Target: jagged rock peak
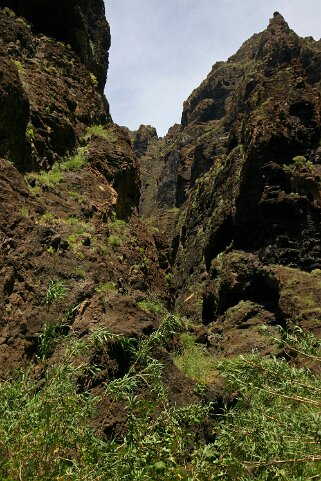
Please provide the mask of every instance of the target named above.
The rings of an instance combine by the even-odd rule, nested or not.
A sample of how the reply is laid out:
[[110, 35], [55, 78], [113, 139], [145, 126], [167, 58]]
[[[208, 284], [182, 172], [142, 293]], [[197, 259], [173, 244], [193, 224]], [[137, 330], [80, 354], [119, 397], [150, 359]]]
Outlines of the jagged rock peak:
[[133, 132], [133, 145], [137, 156], [140, 157], [146, 153], [149, 143], [153, 140], [158, 139], [156, 128], [150, 125], [140, 125], [139, 129]]
[[[225, 62], [218, 62], [214, 64], [212, 70], [199, 87], [195, 89], [184, 104], [181, 123], [184, 128], [193, 121], [201, 122], [222, 119], [226, 114], [228, 105], [234, 102], [231, 92], [249, 75], [253, 79], [259, 75], [269, 76], [280, 66], [290, 65], [298, 60], [302, 52], [305, 43], [288, 25], [280, 13], [276, 12], [265, 30], [253, 36], [242, 44], [239, 50]], [[225, 101], [230, 97], [230, 102]]]
[[288, 24], [284, 18], [280, 13], [276, 11], [273, 15], [273, 18], [270, 19], [269, 28], [273, 27], [272, 28], [276, 27], [285, 31], [288, 32], [290, 31], [289, 25]]
[[33, 32], [37, 34], [40, 33], [70, 45], [85, 66], [96, 76], [99, 90], [102, 92], [106, 83], [108, 64], [108, 51], [110, 47], [110, 32], [108, 23], [105, 16], [105, 8], [103, 0], [30, 0], [0, 0], [0, 7], [7, 7], [14, 11], [18, 16], [24, 17], [27, 21], [31, 23]]

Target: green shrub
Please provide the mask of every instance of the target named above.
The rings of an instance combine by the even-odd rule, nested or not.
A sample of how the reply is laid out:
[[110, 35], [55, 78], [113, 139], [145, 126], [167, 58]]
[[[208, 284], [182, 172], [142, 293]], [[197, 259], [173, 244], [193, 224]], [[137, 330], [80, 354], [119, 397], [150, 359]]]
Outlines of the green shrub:
[[150, 298], [138, 302], [137, 305], [142, 309], [146, 311], [151, 313], [158, 314], [164, 311], [165, 309], [163, 305], [158, 299]]
[[38, 380], [31, 380], [28, 371], [14, 379], [0, 383], [0, 452], [1, 456], [0, 469], [0, 479], [26, 481], [47, 481], [65, 479], [78, 480], [92, 479], [87, 468], [95, 459], [95, 450], [101, 445], [96, 440], [89, 426], [89, 418], [92, 413], [95, 399], [90, 397], [85, 393], [80, 393], [75, 381], [78, 369], [71, 364], [67, 358], [56, 367], [47, 368], [44, 379]]
[[13, 18], [17, 17], [16, 16], [15, 12], [8, 7], [1, 8], [0, 6], [0, 13], [1, 13], [9, 17]]
[[293, 157], [292, 162], [295, 168], [301, 168], [305, 167], [307, 169], [311, 169], [312, 165], [313, 166], [312, 162], [306, 159], [306, 157], [298, 155], [300, 156], [297, 156]]
[[91, 72], [90, 71], [90, 76], [92, 83], [93, 84], [96, 89], [98, 85], [98, 81], [95, 75]]
[[42, 214], [39, 220], [39, 224], [47, 225], [50, 224], [54, 223], [56, 221], [56, 217], [50, 212], [44, 212], [46, 213]]
[[[64, 172], [69, 171], [76, 171], [81, 169], [86, 164], [86, 160], [82, 152], [78, 154], [64, 160], [64, 161], [54, 164], [51, 170], [47, 171], [40, 171], [40, 173], [32, 173], [27, 176], [28, 182], [35, 181], [39, 183], [48, 187], [53, 187], [60, 183], [63, 178]], [[31, 141], [34, 136], [32, 125], [30, 123], [30, 127], [27, 127], [26, 135]], [[35, 194], [39, 192], [39, 186], [29, 188], [33, 189]], [[35, 193], [35, 188], [37, 190]]]
[[[23, 64], [18, 60], [14, 60], [14, 63], [17, 69], [19, 74], [22, 74], [24, 70]], [[29, 127], [29, 124], [28, 125]], [[28, 128], [27, 129], [28, 131]]]
[[118, 247], [122, 245], [123, 242], [122, 241], [119, 236], [111, 234], [108, 239], [109, 244], [114, 247]]
[[69, 191], [69, 197], [74, 200], [79, 204], [81, 205], [85, 203], [85, 199], [82, 195], [75, 191], [71, 191], [70, 193]]
[[101, 251], [104, 256], [108, 256], [110, 253], [110, 248], [107, 246], [104, 245], [100, 247]]
[[102, 293], [109, 291], [116, 291], [117, 289], [117, 285], [115, 282], [111, 281], [110, 281], [103, 284], [98, 285], [96, 289], [97, 292]]
[[85, 234], [89, 235], [94, 229], [93, 226], [88, 223], [82, 221], [75, 216], [71, 216], [67, 218], [66, 223], [73, 227], [74, 234], [81, 235], [81, 234]]
[[52, 304], [59, 300], [62, 300], [65, 296], [67, 292], [68, 289], [65, 284], [63, 280], [58, 280], [56, 281], [50, 281], [48, 288], [47, 287], [45, 302], [48, 309], [50, 308]]
[[61, 172], [54, 170], [50, 170], [52, 171], [42, 171], [38, 174], [33, 173], [28, 176], [29, 179], [32, 178], [36, 179], [39, 183], [44, 185], [48, 187], [53, 187], [57, 185], [62, 180], [63, 176]]
[[79, 251], [83, 245], [81, 235], [75, 233], [68, 235], [67, 241], [72, 251], [78, 255], [79, 253], [80, 255], [80, 251]]
[[195, 336], [184, 332], [180, 337], [180, 341], [182, 345], [181, 353], [174, 358], [175, 365], [187, 376], [194, 381], [200, 383], [207, 383], [213, 380], [217, 375], [217, 364], [204, 346], [196, 344]]
[[[216, 446], [225, 480], [229, 480], [268, 481], [274, 479], [283, 479], [289, 481], [302, 481], [319, 478], [321, 474], [321, 458], [320, 453], [321, 433], [320, 429], [321, 417], [321, 400], [320, 377], [310, 369], [293, 365], [283, 358], [263, 358], [257, 355], [239, 358], [222, 363], [220, 369], [225, 379], [228, 392], [237, 394], [238, 400], [235, 407], [227, 411], [219, 428]], [[287, 359], [298, 356], [303, 360], [303, 364], [321, 364], [321, 342], [314, 337], [297, 330], [292, 336], [283, 332], [282, 348]]]
[[53, 170], [58, 171], [64, 172], [65, 171], [76, 171], [81, 170], [86, 163], [86, 160], [84, 156], [80, 154], [77, 154], [73, 156], [68, 158], [61, 162], [54, 165]]
[[[29, 141], [32, 141], [34, 139], [35, 135], [34, 129], [32, 124], [31, 121], [29, 121], [26, 128], [26, 136]], [[22, 66], [19, 68], [23, 70], [23, 67]], [[20, 71], [22, 70], [17, 69]]]
[[85, 139], [88, 140], [93, 136], [97, 136], [111, 143], [113, 143], [117, 142], [118, 138], [117, 134], [114, 131], [112, 127], [110, 127], [99, 125], [95, 125], [88, 127], [86, 132]]
[[292, 163], [299, 164], [305, 164], [307, 161], [306, 157], [302, 156], [296, 156], [294, 157], [293, 157], [292, 161], [294, 162]]
[[[163, 365], [152, 357], [152, 349], [167, 342], [179, 325], [179, 320], [173, 316], [168, 316], [158, 330], [147, 339], [140, 341], [99, 329], [85, 341], [80, 342], [69, 335], [61, 345], [62, 353], [58, 365], [46, 364], [43, 378], [39, 379], [30, 376], [28, 371], [11, 380], [0, 383], [0, 477], [8, 480], [35, 481], [69, 480], [74, 481], [166, 481], [181, 480], [190, 481], [213, 479], [205, 476], [209, 466], [210, 450], [199, 437], [197, 429], [206, 421], [210, 407], [202, 404], [196, 404], [178, 407], [170, 403], [162, 381]], [[116, 441], [112, 438], [98, 439], [93, 431], [91, 418], [100, 399], [80, 390], [76, 379], [86, 376], [90, 372], [97, 372], [98, 368], [87, 363], [88, 351], [107, 349], [117, 344], [131, 360], [128, 372], [117, 379], [108, 382], [100, 397], [122, 402], [125, 407], [126, 420], [126, 431]], [[142, 388], [149, 399], [138, 396]]]
[[[78, 341], [69, 334], [59, 345], [60, 353], [57, 364], [44, 362], [42, 378], [38, 378], [32, 369], [0, 383], [0, 479], [26, 481], [217, 481], [271, 481], [275, 480], [306, 481], [320, 478], [321, 472], [320, 444], [321, 400], [320, 377], [316, 372], [321, 362], [321, 341], [297, 329], [291, 335], [282, 331], [281, 347], [285, 358], [263, 358], [257, 355], [236, 358], [221, 363], [219, 369], [225, 380], [227, 399], [233, 400], [223, 413], [212, 416], [213, 404], [206, 402], [178, 406], [169, 401], [162, 363], [154, 357], [182, 327], [179, 318], [170, 314], [156, 331], [145, 339], [133, 339], [99, 328], [87, 340]], [[98, 354], [116, 347], [128, 364], [126, 372], [116, 378], [107, 381], [98, 399], [86, 391], [83, 382], [89, 374], [98, 373], [100, 368], [89, 363], [93, 353]], [[115, 403], [120, 402], [124, 410], [125, 427], [116, 439], [106, 434], [102, 440], [93, 430], [92, 418], [99, 401]], [[206, 443], [204, 433], [215, 439], [212, 443]], [[195, 389], [204, 393], [204, 386], [199, 382]], [[46, 335], [49, 340], [55, 337], [55, 333], [47, 331]], [[191, 342], [188, 338], [185, 343], [190, 350]], [[300, 360], [305, 367], [297, 367]]]
[[25, 207], [24, 207], [20, 209], [20, 214], [24, 217], [28, 217], [29, 213], [29, 209]]
[[110, 235], [108, 239], [108, 243], [112, 246], [116, 247], [121, 246], [124, 242], [128, 241], [130, 230], [128, 223], [122, 220], [118, 219], [117, 218], [115, 214], [114, 214], [112, 219], [109, 223], [109, 225]]
[[39, 337], [39, 353], [42, 360], [49, 358], [52, 354], [55, 346], [60, 338], [63, 331], [67, 326], [66, 324], [57, 325], [46, 323], [43, 328], [43, 332]]
[[75, 269], [75, 276], [76, 278], [85, 279], [87, 274], [86, 275], [86, 270], [80, 266]]

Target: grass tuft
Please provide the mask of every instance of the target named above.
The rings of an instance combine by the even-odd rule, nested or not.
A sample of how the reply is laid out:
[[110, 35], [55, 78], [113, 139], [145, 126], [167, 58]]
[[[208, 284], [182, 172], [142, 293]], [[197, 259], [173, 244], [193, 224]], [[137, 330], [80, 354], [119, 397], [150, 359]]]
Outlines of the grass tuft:
[[197, 344], [194, 336], [184, 332], [180, 337], [180, 341], [182, 345], [182, 352], [174, 358], [174, 363], [187, 377], [196, 382], [207, 383], [213, 380], [217, 375], [217, 364], [206, 349], [205, 347]]

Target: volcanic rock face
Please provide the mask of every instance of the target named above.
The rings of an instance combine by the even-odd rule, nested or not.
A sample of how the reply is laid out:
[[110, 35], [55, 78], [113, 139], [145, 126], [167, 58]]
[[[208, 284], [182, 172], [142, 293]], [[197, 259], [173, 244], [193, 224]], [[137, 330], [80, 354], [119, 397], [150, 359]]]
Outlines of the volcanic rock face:
[[[5, 9], [0, 18], [1, 36], [0, 46], [4, 60], [10, 66], [4, 69], [0, 82], [3, 93], [1, 100], [4, 106], [1, 112], [0, 135], [2, 141], [1, 152], [26, 171], [39, 166], [45, 168], [74, 149], [88, 126], [106, 123], [109, 117], [107, 100], [98, 92], [95, 81], [88, 70], [80, 62], [77, 56], [70, 48], [43, 35], [33, 35], [28, 25]], [[15, 111], [14, 121], [9, 120]]]
[[[48, 326], [65, 334], [71, 331], [81, 337], [99, 327], [122, 334], [141, 337], [152, 332], [159, 323], [159, 316], [143, 307], [152, 295], [159, 312], [163, 311], [170, 302], [164, 270], [160, 267], [154, 238], [147, 232], [137, 216], [140, 192], [138, 164], [127, 130], [119, 127], [110, 120], [108, 104], [101, 92], [107, 69], [108, 31], [102, 1], [42, 2], [1, 2], [2, 6], [15, 8], [15, 12], [5, 8], [0, 9], [0, 200], [0, 378], [37, 355], [40, 337]], [[57, 303], [48, 303], [48, 291], [59, 284], [65, 293]], [[109, 359], [106, 372], [114, 376], [122, 359]], [[99, 86], [93, 75], [95, 63], [99, 66]], [[31, 26], [16, 14], [21, 14], [33, 22]]]
[[[177, 225], [172, 244], [177, 292], [176, 307], [187, 315], [210, 326], [225, 326], [227, 308], [229, 320], [236, 313], [240, 318], [239, 302], [254, 302], [260, 308], [247, 307], [245, 317], [254, 316], [280, 324], [303, 321], [306, 315], [300, 313], [305, 308], [298, 309], [294, 320], [289, 317], [289, 306], [285, 309], [281, 301], [283, 288], [279, 280], [286, 266], [291, 267], [286, 274], [296, 280], [286, 288], [295, 296], [294, 285], [299, 289], [303, 280], [302, 269], [310, 272], [321, 267], [320, 237], [321, 203], [320, 197], [321, 181], [320, 147], [321, 131], [320, 105], [321, 89], [321, 43], [309, 38], [299, 38], [289, 27], [281, 15], [276, 12], [265, 31], [252, 37], [226, 62], [216, 63], [204, 82], [194, 91], [184, 104], [181, 125], [158, 142], [162, 151], [158, 167], [159, 177], [153, 180], [154, 184], [167, 185], [169, 202], [163, 204], [164, 194], [160, 187], [154, 194], [155, 204], [151, 212], [143, 205], [143, 214], [151, 216], [158, 214], [158, 227], [165, 232], [174, 219]], [[317, 310], [321, 284], [311, 282], [313, 319], [321, 319]], [[157, 143], [153, 145], [140, 160], [145, 170], [153, 172], [154, 157], [151, 150], [157, 151]], [[286, 302], [294, 304], [293, 297], [289, 296]], [[248, 271], [247, 275], [239, 273], [244, 268]], [[252, 314], [259, 308], [261, 314]]]
[[[188, 327], [215, 357], [227, 357], [256, 349], [264, 354], [275, 352], [275, 344], [262, 335], [262, 324], [276, 337], [279, 324], [287, 329], [296, 323], [320, 334], [321, 270], [320, 242], [321, 132], [321, 43], [310, 38], [301, 39], [290, 29], [281, 15], [276, 13], [265, 31], [251, 37], [229, 61], [215, 64], [207, 78], [185, 101], [181, 124], [173, 126], [164, 138], [159, 138], [153, 126], [141, 126], [136, 133], [115, 125], [110, 119], [108, 103], [102, 93], [107, 71], [110, 38], [102, 0], [39, 1], [2, 0], [0, 12], [0, 226], [0, 377], [38, 354], [39, 338], [49, 326], [84, 337], [99, 326], [116, 333], [139, 337], [148, 336], [159, 324], [167, 309], [174, 309], [192, 320]], [[169, 391], [175, 386], [175, 401], [190, 398], [190, 383], [175, 369], [165, 348], [163, 356], [171, 373]], [[109, 352], [101, 382], [118, 376], [125, 361]], [[50, 289], [61, 285], [65, 294], [55, 303], [50, 302]]]
[[33, 33], [41, 33], [71, 46], [74, 51], [83, 63], [97, 78], [99, 89], [102, 93], [105, 84], [108, 65], [108, 52], [110, 45], [110, 34], [109, 27], [104, 14], [105, 10], [103, 0], [57, 0], [53, 1], [33, 0], [0, 0], [0, 7], [8, 7], [13, 10], [16, 14], [25, 18], [30, 22]]

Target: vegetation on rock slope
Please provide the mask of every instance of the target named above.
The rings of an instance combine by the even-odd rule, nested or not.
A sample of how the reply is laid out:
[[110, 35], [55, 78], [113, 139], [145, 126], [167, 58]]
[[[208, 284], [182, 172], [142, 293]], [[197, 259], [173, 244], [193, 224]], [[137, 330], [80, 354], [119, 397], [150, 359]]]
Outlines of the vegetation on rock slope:
[[[160, 327], [148, 339], [139, 341], [98, 329], [81, 342], [72, 336], [65, 337], [60, 358], [54, 365], [46, 363], [44, 357], [14, 379], [2, 383], [0, 387], [1, 402], [0, 413], [1, 452], [0, 467], [1, 480], [38, 480], [123, 480], [144, 481], [167, 480], [206, 481], [222, 479], [227, 480], [270, 480], [275, 479], [298, 480], [317, 479], [321, 473], [320, 441], [320, 377], [313, 372], [312, 366], [321, 362], [321, 344], [319, 340], [298, 330], [291, 336], [284, 334], [282, 346], [285, 357], [268, 359], [253, 355], [223, 362], [216, 367], [225, 378], [227, 391], [234, 395], [233, 404], [218, 413], [215, 404], [204, 399], [197, 403], [177, 407], [169, 402], [163, 378], [163, 365], [157, 358], [180, 325], [178, 318], [169, 314]], [[103, 368], [99, 363], [93, 364], [93, 352], [102, 354], [116, 344], [122, 347], [129, 363], [128, 372], [105, 384], [99, 395], [92, 396], [93, 385], [92, 376], [97, 376]], [[111, 403], [122, 403], [125, 407], [125, 419], [123, 433], [116, 438], [107, 436], [98, 437], [91, 423], [94, 412], [105, 398]], [[305, 368], [289, 364], [289, 356], [294, 363], [298, 356], [308, 362]]]
[[[158, 139], [155, 129], [143, 126], [134, 134], [112, 123], [106, 99], [101, 94], [106, 74], [109, 33], [101, 0], [70, 1], [70, 15], [65, 16], [65, 2], [42, 1], [4, 0], [0, 13], [1, 40], [0, 117], [0, 246], [0, 318], [0, 476], [3, 481], [56, 480], [208, 481], [213, 480], [306, 480], [320, 478], [320, 341], [300, 328], [320, 334], [320, 130], [319, 100], [320, 80], [320, 44], [310, 39], [299, 39], [277, 12], [267, 30], [249, 40], [227, 63], [216, 64], [208, 77], [185, 103], [181, 126], [174, 126], [164, 139]], [[140, 196], [144, 216], [144, 223], [137, 214]], [[42, 25], [43, 13], [51, 21]], [[15, 14], [24, 14], [32, 25]]]

